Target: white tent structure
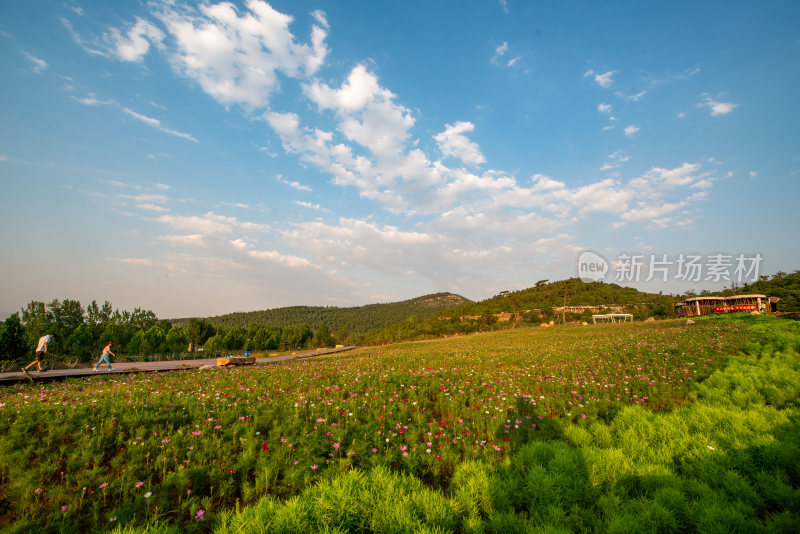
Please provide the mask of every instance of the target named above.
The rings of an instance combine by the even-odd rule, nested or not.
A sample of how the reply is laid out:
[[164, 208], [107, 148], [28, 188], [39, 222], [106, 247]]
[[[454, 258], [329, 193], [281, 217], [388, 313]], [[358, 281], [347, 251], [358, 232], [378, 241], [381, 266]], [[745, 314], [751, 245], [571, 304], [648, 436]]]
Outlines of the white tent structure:
[[615, 313], [611, 314], [592, 315], [593, 323], [595, 324], [599, 322], [602, 323], [633, 322], [633, 314]]

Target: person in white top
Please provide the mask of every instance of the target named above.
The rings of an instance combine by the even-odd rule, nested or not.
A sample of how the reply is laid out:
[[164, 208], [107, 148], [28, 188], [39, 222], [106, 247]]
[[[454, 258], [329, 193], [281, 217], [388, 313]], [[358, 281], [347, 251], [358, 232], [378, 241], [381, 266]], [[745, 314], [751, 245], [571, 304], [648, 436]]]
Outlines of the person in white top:
[[48, 346], [51, 342], [55, 334], [51, 333], [43, 336], [39, 339], [36, 350], [36, 359], [26, 366], [21, 370], [27, 374], [27, 369], [36, 364], [39, 372], [46, 370], [42, 368], [42, 361], [47, 351]]

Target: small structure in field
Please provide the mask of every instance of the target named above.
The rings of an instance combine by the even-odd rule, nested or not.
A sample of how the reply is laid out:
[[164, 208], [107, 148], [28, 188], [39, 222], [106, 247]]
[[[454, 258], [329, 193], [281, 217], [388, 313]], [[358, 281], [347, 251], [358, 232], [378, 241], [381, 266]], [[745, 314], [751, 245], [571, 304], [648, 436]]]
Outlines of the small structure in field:
[[610, 314], [592, 315], [592, 319], [594, 324], [599, 323], [608, 323], [629, 322], [633, 322], [633, 315], [624, 313], [612, 313]]
[[250, 365], [254, 365], [256, 361], [255, 357], [226, 356], [217, 358], [217, 366], [233, 366]]
[[687, 299], [683, 302], [675, 304], [675, 313], [677, 318], [744, 312], [766, 313], [775, 311], [778, 299], [774, 297], [767, 297], [763, 295], [754, 294], [750, 295], [740, 295], [728, 297], [698, 297]]

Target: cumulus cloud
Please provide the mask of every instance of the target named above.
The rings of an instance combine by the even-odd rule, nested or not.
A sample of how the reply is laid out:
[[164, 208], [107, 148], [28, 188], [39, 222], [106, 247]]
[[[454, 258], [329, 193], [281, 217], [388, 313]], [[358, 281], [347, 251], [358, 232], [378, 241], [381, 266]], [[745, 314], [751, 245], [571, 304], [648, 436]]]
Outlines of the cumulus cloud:
[[116, 28], [110, 28], [104, 37], [110, 48], [113, 55], [124, 61], [137, 62], [141, 62], [149, 50], [151, 44], [160, 46], [165, 36], [163, 32], [153, 24], [138, 17], [136, 23], [130, 27], [126, 34]]
[[604, 88], [609, 88], [613, 83], [613, 75], [618, 71], [614, 70], [608, 71], [604, 73], [597, 73], [591, 69], [584, 73], [584, 78], [591, 77], [593, 78], [594, 82]]
[[460, 160], [468, 165], [480, 165], [486, 161], [477, 144], [471, 141], [465, 134], [474, 130], [474, 125], [469, 122], [457, 122], [451, 125], [446, 125], [446, 130], [434, 136], [440, 150], [445, 157], [452, 157]]
[[231, 3], [203, 4], [195, 11], [188, 8], [166, 7], [157, 15], [176, 45], [169, 55], [176, 70], [199, 84], [203, 90], [225, 105], [238, 104], [250, 109], [265, 107], [272, 93], [278, 88], [278, 73], [294, 78], [303, 78], [313, 75], [323, 63], [328, 51], [325, 42], [327, 35], [327, 22], [322, 11], [316, 11], [314, 17], [317, 23], [313, 25], [310, 44], [298, 43], [289, 29], [293, 18], [274, 9], [267, 3], [256, 0], [248, 0], [245, 9], [239, 10]]
[[629, 137], [631, 137], [635, 134], [640, 131], [640, 127], [639, 129], [636, 125], [628, 125], [624, 130], [625, 135]]
[[708, 95], [704, 95], [703, 100], [697, 104], [697, 107], [705, 107], [711, 110], [711, 116], [725, 115], [729, 113], [739, 106], [739, 104], [734, 104], [730, 102], [722, 102], [714, 99]]

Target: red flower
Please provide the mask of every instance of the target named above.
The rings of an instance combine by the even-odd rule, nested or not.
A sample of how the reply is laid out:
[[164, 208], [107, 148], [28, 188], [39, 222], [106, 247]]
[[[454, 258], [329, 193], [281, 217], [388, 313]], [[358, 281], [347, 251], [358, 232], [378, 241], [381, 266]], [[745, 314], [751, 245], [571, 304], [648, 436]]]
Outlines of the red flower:
[[269, 448], [268, 444], [264, 443], [261, 443], [260, 447], [263, 452], [267, 452], [269, 449]]
[[442, 459], [442, 458], [441, 454], [438, 453], [435, 455], [436, 459], [440, 459], [438, 460]]

